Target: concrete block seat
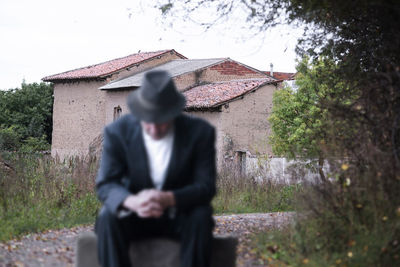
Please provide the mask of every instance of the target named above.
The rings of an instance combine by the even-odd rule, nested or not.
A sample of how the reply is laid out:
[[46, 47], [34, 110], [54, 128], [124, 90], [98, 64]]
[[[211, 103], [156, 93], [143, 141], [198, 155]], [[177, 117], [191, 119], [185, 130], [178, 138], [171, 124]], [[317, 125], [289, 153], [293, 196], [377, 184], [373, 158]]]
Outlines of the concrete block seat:
[[[132, 243], [130, 250], [130, 255], [132, 266], [145, 267], [179, 267], [179, 250], [180, 246], [179, 242], [169, 239], [150, 239]], [[213, 251], [211, 267], [235, 267], [236, 255], [237, 238], [225, 236], [214, 236]], [[93, 232], [87, 232], [80, 235], [77, 241], [77, 245], [75, 267], [99, 267], [97, 255], [97, 235]]]

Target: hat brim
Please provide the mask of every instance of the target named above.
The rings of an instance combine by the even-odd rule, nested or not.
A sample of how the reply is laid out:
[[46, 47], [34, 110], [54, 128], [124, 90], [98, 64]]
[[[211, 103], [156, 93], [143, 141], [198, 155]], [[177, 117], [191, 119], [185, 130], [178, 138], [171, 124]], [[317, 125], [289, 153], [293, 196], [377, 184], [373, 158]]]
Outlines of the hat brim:
[[160, 123], [167, 122], [172, 120], [182, 113], [186, 103], [185, 97], [178, 91], [178, 96], [176, 101], [163, 106], [152, 109], [144, 106], [141, 102], [138, 95], [140, 90], [138, 89], [129, 94], [127, 99], [127, 103], [129, 108], [131, 112], [137, 119], [148, 122], [156, 123]]

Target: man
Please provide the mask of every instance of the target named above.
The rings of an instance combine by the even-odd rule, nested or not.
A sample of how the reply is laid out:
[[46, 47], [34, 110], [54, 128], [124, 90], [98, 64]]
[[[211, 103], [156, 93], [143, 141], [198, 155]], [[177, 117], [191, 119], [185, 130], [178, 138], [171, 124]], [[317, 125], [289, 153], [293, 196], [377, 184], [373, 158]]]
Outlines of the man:
[[141, 87], [128, 95], [128, 105], [132, 114], [124, 116], [106, 127], [104, 131], [104, 140], [102, 157], [96, 183], [98, 197], [104, 205], [96, 221], [96, 231], [99, 243], [98, 250], [100, 264], [104, 267], [111, 266], [130, 266], [128, 249], [131, 241], [143, 238], [164, 236], [178, 239], [181, 243], [181, 266], [209, 266], [212, 244], [212, 230], [214, 225], [210, 203], [215, 193], [215, 129], [206, 122], [200, 119], [191, 118], [181, 113], [186, 103], [184, 96], [178, 92], [172, 79], [166, 71], [152, 71], [146, 73]]

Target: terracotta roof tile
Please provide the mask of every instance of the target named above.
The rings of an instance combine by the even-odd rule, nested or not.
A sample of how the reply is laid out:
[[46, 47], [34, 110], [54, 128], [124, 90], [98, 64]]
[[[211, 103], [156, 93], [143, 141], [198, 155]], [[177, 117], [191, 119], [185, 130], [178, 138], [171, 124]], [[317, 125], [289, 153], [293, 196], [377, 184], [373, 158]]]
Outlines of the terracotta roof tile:
[[[163, 54], [172, 51], [176, 53], [174, 50], [160, 50], [162, 51], [148, 52], [143, 52], [134, 54], [124, 57], [115, 59], [105, 62], [81, 68], [45, 77], [41, 80], [46, 81], [68, 80], [85, 79], [91, 79], [103, 77], [125, 68], [149, 59]], [[183, 58], [187, 58], [178, 53], [176, 54]]]
[[198, 86], [190, 89], [184, 92], [187, 101], [186, 108], [207, 108], [216, 107], [222, 104], [235, 98], [245, 94], [263, 85], [275, 82], [277, 82], [272, 79], [267, 78], [263, 79], [257, 79], [235, 80], [209, 84], [205, 85]]

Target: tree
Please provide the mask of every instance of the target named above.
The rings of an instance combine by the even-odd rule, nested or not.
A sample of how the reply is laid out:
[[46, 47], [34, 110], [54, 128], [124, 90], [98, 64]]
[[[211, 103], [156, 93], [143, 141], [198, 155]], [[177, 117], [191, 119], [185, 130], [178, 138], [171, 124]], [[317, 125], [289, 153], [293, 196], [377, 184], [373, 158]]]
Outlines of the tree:
[[[21, 88], [14, 89], [6, 91], [0, 91], [0, 129], [2, 137], [0, 139], [5, 140], [10, 137], [10, 133], [13, 132], [14, 141], [12, 146], [14, 150], [19, 148], [23, 143], [32, 144], [36, 142], [36, 147], [44, 147], [41, 145], [44, 141], [51, 143], [52, 123], [53, 93], [53, 86], [49, 84], [43, 83], [38, 84], [34, 83], [30, 84], [22, 83]], [[11, 142], [7, 145], [3, 145], [3, 149], [10, 149]]]
[[[300, 57], [308, 56], [313, 60], [318, 60], [321, 56], [329, 59], [336, 63], [337, 67], [330, 75], [336, 79], [341, 79], [348, 89], [347, 94], [359, 97], [351, 106], [342, 105], [340, 95], [332, 93], [332, 97], [323, 103], [330, 114], [330, 120], [339, 121], [346, 121], [359, 129], [353, 133], [361, 132], [363, 135], [349, 136], [337, 141], [342, 143], [341, 148], [344, 154], [353, 154], [357, 158], [367, 142], [378, 150], [390, 153], [390, 161], [396, 168], [392, 169], [391, 178], [400, 167], [400, 128], [400, 55], [399, 51], [400, 43], [400, 36], [397, 32], [400, 27], [400, 3], [396, 0], [386, 0], [380, 1], [370, 0], [340, 1], [296, 0], [241, 0], [237, 1], [229, 0], [183, 0], [179, 1], [159, 0], [158, 6], [165, 17], [173, 21], [181, 19], [191, 20], [193, 16], [201, 24], [208, 28], [234, 15], [236, 20], [242, 19], [244, 27], [255, 29], [261, 33], [269, 27], [284, 23], [304, 26], [304, 37], [298, 41], [297, 50]], [[206, 16], [198, 16], [199, 13], [212, 14], [210, 20], [200, 19]], [[330, 78], [324, 83], [334, 88], [336, 81], [331, 84]], [[358, 149], [356, 143], [358, 139]]]
[[[215, 14], [214, 19], [203, 22], [207, 28], [229, 16], [242, 14], [247, 26], [262, 32], [269, 27], [282, 23], [302, 25], [304, 29], [304, 37], [298, 41], [297, 50], [299, 57], [308, 56], [314, 64], [312, 68], [299, 70], [305, 76], [299, 80], [307, 89], [295, 92], [284, 89], [275, 97], [276, 110], [271, 122], [276, 125], [275, 140], [279, 153], [292, 151], [294, 155], [315, 154], [334, 155], [342, 159], [330, 161], [330, 178], [312, 185], [315, 190], [309, 193], [307, 213], [316, 220], [311, 228], [309, 222], [299, 224], [296, 231], [301, 258], [314, 257], [310, 265], [328, 266], [340, 263], [353, 266], [390, 266], [399, 265], [400, 207], [400, 175], [400, 36], [398, 32], [400, 25], [400, 2], [396, 0], [356, 0], [352, 1], [286, 0], [177, 0], [173, 1], [160, 1], [159, 7], [165, 16], [182, 12], [176, 19], [190, 16], [208, 7], [208, 13]], [[299, 265], [302, 261], [292, 262], [288, 265]], [[369, 249], [367, 254], [363, 253], [363, 247]], [[286, 251], [289, 255], [294, 250], [290, 248]], [[295, 234], [290, 242], [297, 239]], [[359, 253], [349, 253], [350, 249]], [[278, 119], [283, 124], [280, 128]]]
[[[190, 0], [172, 1], [159, 1], [158, 6], [164, 16], [176, 20], [183, 18], [189, 19], [200, 12], [215, 14], [211, 20], [199, 22], [206, 27], [212, 27], [212, 25], [233, 15], [238, 19], [242, 16], [246, 21], [246, 26], [262, 32], [275, 25], [285, 23], [304, 26], [304, 37], [298, 41], [297, 50], [300, 57], [309, 56], [314, 62], [322, 57], [334, 62], [336, 66], [329, 74], [323, 76], [323, 84], [330, 89], [319, 104], [327, 111], [327, 120], [332, 122], [329, 131], [331, 145], [326, 153], [351, 157], [359, 170], [361, 175], [365, 175], [365, 166], [369, 166], [369, 174], [387, 177], [384, 186], [389, 199], [400, 205], [399, 200], [393, 190], [392, 182], [396, 181], [400, 170], [400, 36], [398, 32], [400, 25], [400, 2], [396, 0], [377, 1], [373, 0], [338, 1], [298, 0], [242, 0], [238, 1], [228, 0]], [[346, 90], [337, 91], [338, 79]], [[320, 84], [321, 80], [319, 74], [312, 79]], [[345, 134], [334, 129], [339, 125]], [[377, 163], [377, 159], [382, 157], [386, 159]], [[197, 20], [202, 18], [198, 15]]]
[[337, 65], [332, 60], [321, 58], [317, 61], [311, 64], [308, 58], [304, 58], [298, 65], [296, 78], [297, 90], [287, 87], [275, 92], [273, 98], [273, 108], [269, 120], [271, 124], [272, 133], [270, 137], [270, 140], [274, 154], [278, 156], [282, 156], [292, 159], [298, 158], [309, 159], [317, 159], [319, 167], [318, 169], [322, 180], [326, 179], [322, 169], [325, 159], [334, 155], [327, 152], [325, 148], [331, 143], [331, 131], [333, 127], [342, 134], [346, 132], [343, 128], [343, 123], [334, 122], [329, 120], [328, 111], [324, 103], [334, 95], [335, 100], [340, 99], [341, 105], [350, 105], [356, 97], [346, 94], [348, 88], [338, 77], [330, 75], [337, 69]]
[[304, 59], [297, 68], [298, 71], [296, 81], [299, 89], [295, 90], [290, 87], [284, 87], [283, 89], [276, 91], [273, 97], [273, 108], [269, 120], [271, 124], [272, 132], [270, 139], [274, 154], [278, 156], [285, 156], [289, 158], [303, 157], [310, 158], [322, 156], [322, 152], [319, 148], [319, 144], [325, 141], [324, 123], [326, 125], [326, 110], [319, 105], [321, 98], [326, 97], [326, 92], [320, 88], [324, 88], [323, 84], [318, 84], [313, 78], [322, 71], [326, 71], [329, 69], [324, 70], [324, 65], [322, 61], [312, 67], [309, 64], [308, 60]]

